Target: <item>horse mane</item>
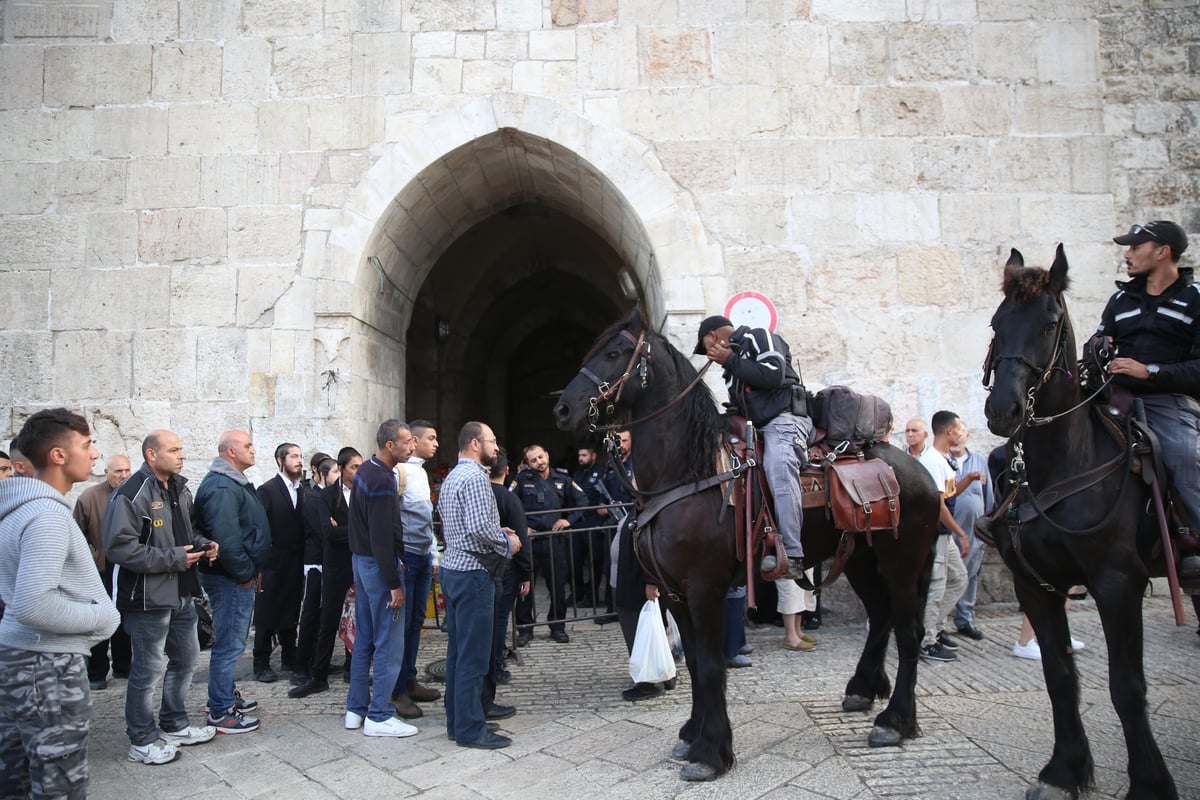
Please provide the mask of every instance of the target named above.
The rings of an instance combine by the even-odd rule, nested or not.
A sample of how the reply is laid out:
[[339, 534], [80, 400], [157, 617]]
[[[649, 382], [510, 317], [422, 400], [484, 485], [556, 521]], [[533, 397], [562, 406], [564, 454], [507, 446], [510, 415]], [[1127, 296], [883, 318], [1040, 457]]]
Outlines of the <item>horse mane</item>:
[[[701, 381], [679, 403], [685, 426], [685, 439], [689, 444], [689, 449], [695, 448], [699, 451], [688, 457], [684, 480], [695, 481], [710, 477], [713, 473], [723, 431], [713, 395], [708, 386]], [[698, 372], [685, 355], [671, 344], [665, 337], [657, 335], [663, 347], [672, 359], [678, 382], [676, 392], [681, 391], [697, 376]]]
[[[1002, 284], [1002, 290], [1005, 296], [1020, 304], [1024, 304], [1040, 296], [1050, 283], [1051, 277], [1049, 270], [1038, 267], [1010, 267], [1005, 269]], [[1068, 288], [1064, 284], [1063, 289]]]

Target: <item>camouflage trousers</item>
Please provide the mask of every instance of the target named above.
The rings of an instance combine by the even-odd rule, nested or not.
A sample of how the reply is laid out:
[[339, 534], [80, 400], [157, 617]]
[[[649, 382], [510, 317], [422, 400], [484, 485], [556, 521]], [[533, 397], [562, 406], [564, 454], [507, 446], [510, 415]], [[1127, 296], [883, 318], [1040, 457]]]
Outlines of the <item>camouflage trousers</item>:
[[89, 775], [87, 748], [92, 708], [84, 656], [77, 654], [59, 654], [41, 653], [0, 646], [0, 798], [86, 798]]

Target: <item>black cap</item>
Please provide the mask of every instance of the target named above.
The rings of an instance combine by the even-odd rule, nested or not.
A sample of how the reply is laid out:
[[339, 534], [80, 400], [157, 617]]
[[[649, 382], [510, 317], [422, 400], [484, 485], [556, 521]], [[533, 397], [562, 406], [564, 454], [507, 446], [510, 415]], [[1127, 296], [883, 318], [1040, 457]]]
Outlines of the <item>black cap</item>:
[[723, 316], [710, 316], [702, 321], [699, 328], [697, 344], [693, 352], [697, 355], [705, 355], [706, 351], [703, 345], [704, 337], [709, 333], [723, 327], [733, 327], [733, 323], [727, 318]]
[[1186, 233], [1180, 226], [1173, 222], [1165, 220], [1155, 220], [1142, 225], [1134, 225], [1127, 234], [1113, 238], [1114, 243], [1129, 246], [1135, 246], [1148, 241], [1153, 241], [1169, 247], [1177, 260], [1187, 248], [1188, 244]]

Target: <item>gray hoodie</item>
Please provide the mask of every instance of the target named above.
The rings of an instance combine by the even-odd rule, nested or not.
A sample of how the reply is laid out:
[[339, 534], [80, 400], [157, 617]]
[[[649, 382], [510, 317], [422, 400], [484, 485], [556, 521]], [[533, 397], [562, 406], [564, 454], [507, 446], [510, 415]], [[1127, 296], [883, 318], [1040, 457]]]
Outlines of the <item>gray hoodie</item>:
[[106, 594], [85, 536], [75, 522], [66, 498], [46, 483], [33, 477], [0, 481], [0, 594], [7, 605], [0, 627], [0, 645], [34, 652], [88, 654], [93, 645], [111, 636], [120, 622], [120, 615]]

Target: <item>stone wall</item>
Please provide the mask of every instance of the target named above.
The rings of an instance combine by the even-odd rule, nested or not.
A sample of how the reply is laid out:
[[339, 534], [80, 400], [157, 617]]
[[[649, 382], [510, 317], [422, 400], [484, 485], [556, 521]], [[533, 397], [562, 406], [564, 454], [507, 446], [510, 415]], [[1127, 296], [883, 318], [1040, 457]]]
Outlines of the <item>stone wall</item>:
[[[515, 128], [587, 162], [537, 161], [529, 173], [575, 180], [562, 204], [603, 196], [590, 223], [634, 267], [655, 311], [680, 343], [736, 290], [755, 289], [772, 296], [809, 383], [851, 382], [889, 398], [899, 419], [951, 406], [982, 434], [980, 368], [1001, 264], [1011, 245], [1043, 264], [1062, 240], [1072, 260], [1074, 318], [1090, 327], [1121, 270], [1112, 236], [1132, 222], [1166, 216], [1199, 231], [1200, 8], [1196, 0], [579, 0], [140, 0], [15, 0], [0, 6], [0, 295], [8, 299], [0, 342], [0, 436], [5, 442], [29, 411], [56, 403], [85, 408], [96, 424], [102, 452], [132, 451], [151, 426], [179, 430], [199, 475], [222, 428], [250, 426], [265, 453], [279, 437], [328, 451], [349, 440], [365, 445], [380, 415], [403, 414], [405, 295], [389, 287], [420, 287], [431, 261], [404, 259], [389, 226], [413, 209], [397, 202], [419, 177], [437, 185], [439, 160], [480, 137]], [[482, 184], [467, 184], [447, 200], [430, 194], [444, 230], [429, 230], [429, 243], [448, 242], [489, 207], [470, 205]], [[386, 265], [387, 287], [365, 257], [376, 251]]]

